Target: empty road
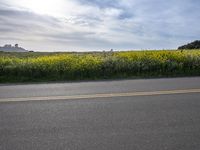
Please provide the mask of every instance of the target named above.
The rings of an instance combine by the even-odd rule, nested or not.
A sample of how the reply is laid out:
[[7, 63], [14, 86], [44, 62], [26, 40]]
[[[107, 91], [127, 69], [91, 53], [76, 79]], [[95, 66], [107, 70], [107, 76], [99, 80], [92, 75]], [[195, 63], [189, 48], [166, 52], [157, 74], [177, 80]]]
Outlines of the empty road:
[[200, 77], [194, 77], [192, 78], [178, 78], [156, 79], [127, 80], [90, 82], [35, 84], [24, 84], [12, 85], [0, 84], [0, 150], [200, 150]]

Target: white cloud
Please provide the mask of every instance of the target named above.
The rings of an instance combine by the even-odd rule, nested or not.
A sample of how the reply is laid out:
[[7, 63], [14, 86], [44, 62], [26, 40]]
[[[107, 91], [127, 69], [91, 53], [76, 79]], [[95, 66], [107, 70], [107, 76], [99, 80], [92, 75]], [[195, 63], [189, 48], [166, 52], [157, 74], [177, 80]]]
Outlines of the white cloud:
[[199, 0], [193, 0], [192, 4], [190, 0], [136, 0], [124, 0], [120, 1], [110, 0], [96, 0], [92, 1], [86, 0], [55, 0], [3, 0], [0, 3], [0, 34], [1, 44], [10, 43], [19, 43], [23, 44], [22, 46], [32, 49], [45, 50], [98, 50], [115, 48], [113, 49], [121, 49], [170, 48], [176, 48], [179, 44], [197, 39], [199, 38], [200, 32], [199, 28], [200, 24], [199, 18], [200, 10], [199, 8], [200, 4]]

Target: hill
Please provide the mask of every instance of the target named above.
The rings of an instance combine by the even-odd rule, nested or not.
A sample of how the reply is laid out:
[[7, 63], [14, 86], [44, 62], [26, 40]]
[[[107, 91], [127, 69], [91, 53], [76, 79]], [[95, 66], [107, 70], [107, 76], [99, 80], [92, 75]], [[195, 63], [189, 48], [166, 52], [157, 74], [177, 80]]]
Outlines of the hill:
[[18, 46], [18, 44], [15, 44], [15, 46], [9, 45], [11, 44], [7, 44], [2, 47], [0, 47], [0, 51], [7, 52], [29, 52], [27, 50], [23, 48]]

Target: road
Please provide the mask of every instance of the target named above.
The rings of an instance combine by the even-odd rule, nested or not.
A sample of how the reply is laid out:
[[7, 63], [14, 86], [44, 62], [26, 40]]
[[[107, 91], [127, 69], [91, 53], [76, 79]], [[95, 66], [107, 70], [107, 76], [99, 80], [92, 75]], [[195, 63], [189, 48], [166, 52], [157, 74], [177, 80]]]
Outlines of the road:
[[193, 78], [186, 78], [130, 80], [109, 81], [70, 83], [29, 84], [7, 85], [0, 85], [0, 150], [95, 150], [200, 150], [200, 77]]

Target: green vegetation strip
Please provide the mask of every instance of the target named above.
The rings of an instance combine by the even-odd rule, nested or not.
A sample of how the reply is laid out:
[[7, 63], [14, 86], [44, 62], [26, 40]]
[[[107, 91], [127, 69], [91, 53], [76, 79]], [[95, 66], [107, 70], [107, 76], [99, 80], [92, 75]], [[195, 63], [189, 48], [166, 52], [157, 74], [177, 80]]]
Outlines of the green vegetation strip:
[[193, 76], [200, 75], [200, 50], [191, 50], [177, 51], [143, 51], [115, 52], [89, 53], [10, 53], [0, 52], [0, 82], [3, 83], [7, 82], [44, 81], [62, 81], [77, 80], [100, 79], [123, 78], [133, 77], [138, 78], [142, 77], [183, 76]]

